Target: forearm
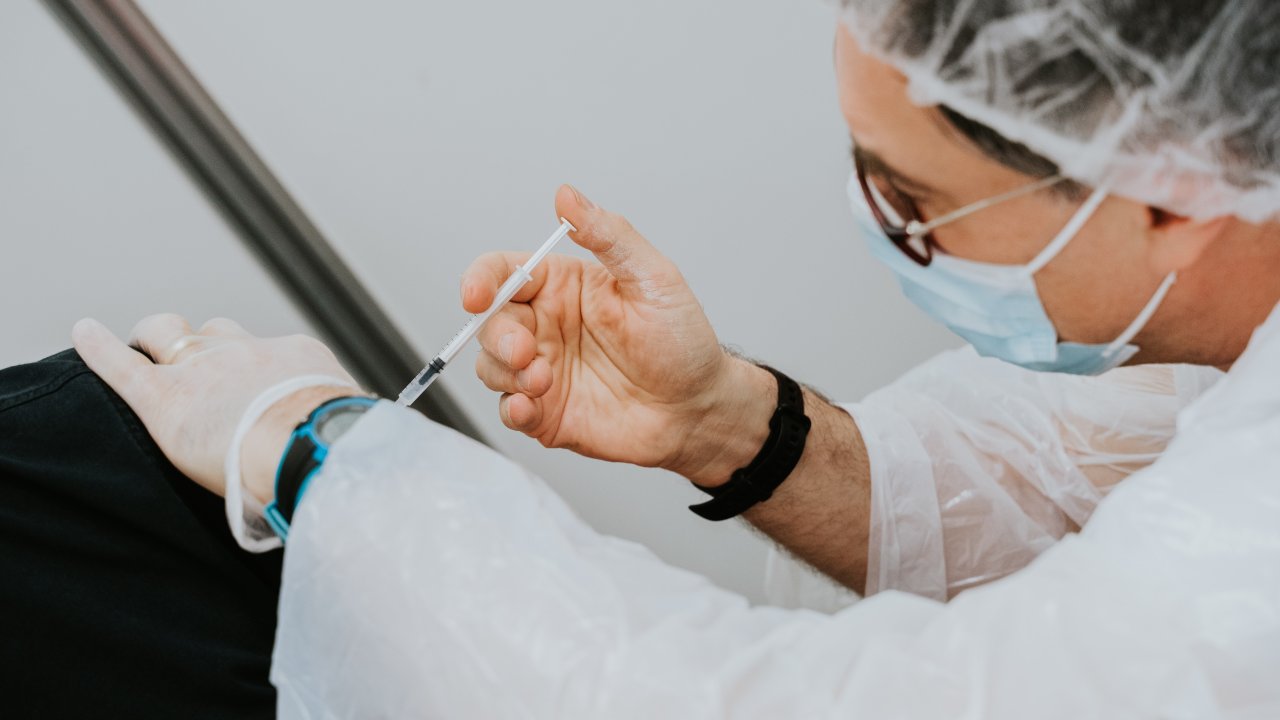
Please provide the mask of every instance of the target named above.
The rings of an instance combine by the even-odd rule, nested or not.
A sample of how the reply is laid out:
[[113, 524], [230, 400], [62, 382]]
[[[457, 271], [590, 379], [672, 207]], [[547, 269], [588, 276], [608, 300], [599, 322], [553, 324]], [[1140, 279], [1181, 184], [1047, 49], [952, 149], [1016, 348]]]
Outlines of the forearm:
[[806, 411], [813, 423], [800, 464], [768, 501], [757, 505], [745, 514], [746, 519], [804, 561], [857, 592], [864, 593], [867, 573], [870, 514], [870, 476], [866, 450], [855, 422], [849, 414], [806, 389], [805, 394]]
[[[804, 561], [861, 594], [866, 582], [871, 501], [869, 464], [862, 437], [852, 416], [805, 388], [805, 412], [813, 422], [801, 461], [768, 501], [756, 505], [744, 515], [746, 519]], [[675, 469], [699, 486], [714, 487], [726, 482], [733, 471], [750, 463], [768, 435], [768, 422], [777, 404], [776, 381], [765, 371], [742, 360], [735, 360], [734, 396], [707, 415], [691, 438], [702, 449], [691, 451], [688, 464]]]

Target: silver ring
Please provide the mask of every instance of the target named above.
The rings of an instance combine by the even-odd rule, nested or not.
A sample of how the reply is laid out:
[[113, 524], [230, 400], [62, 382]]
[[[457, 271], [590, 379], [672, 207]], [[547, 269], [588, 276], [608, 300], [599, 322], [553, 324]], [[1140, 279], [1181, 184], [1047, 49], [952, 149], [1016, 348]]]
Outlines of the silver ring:
[[174, 360], [181, 353], [189, 347], [197, 343], [203, 337], [196, 335], [186, 335], [181, 337], [169, 345], [162, 354], [162, 358], [156, 358], [158, 364], [162, 364], [169, 365], [174, 364]]

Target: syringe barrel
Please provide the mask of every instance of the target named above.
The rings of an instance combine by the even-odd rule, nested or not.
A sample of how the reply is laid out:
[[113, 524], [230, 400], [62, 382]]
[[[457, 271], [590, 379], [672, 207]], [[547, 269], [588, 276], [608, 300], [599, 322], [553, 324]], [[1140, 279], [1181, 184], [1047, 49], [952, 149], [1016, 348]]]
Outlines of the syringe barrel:
[[532, 277], [523, 267], [517, 267], [515, 271], [500, 288], [495, 299], [488, 309], [472, 318], [439, 353], [438, 357], [446, 363], [450, 362], [483, 327], [487, 321], [507, 304], [510, 300]]
[[483, 312], [474, 316], [446, 345], [427, 368], [420, 373], [401, 394], [397, 401], [401, 405], [411, 404], [441, 373], [445, 365], [452, 361], [468, 342], [478, 334], [488, 320], [508, 303], [523, 286], [532, 280], [531, 272], [551, 251], [560, 240], [576, 229], [570, 222], [561, 217], [561, 227], [522, 265], [517, 267], [512, 274], [500, 288], [489, 308]]

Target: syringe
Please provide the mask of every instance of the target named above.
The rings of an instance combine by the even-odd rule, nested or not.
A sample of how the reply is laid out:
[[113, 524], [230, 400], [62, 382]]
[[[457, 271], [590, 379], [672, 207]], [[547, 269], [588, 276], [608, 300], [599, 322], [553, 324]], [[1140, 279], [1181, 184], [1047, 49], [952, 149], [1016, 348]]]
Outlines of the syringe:
[[532, 279], [531, 272], [551, 251], [557, 243], [571, 231], [576, 231], [575, 227], [562, 217], [561, 224], [557, 230], [523, 265], [519, 266], [500, 288], [491, 306], [483, 312], [474, 316], [431, 361], [400, 394], [396, 402], [400, 406], [409, 406], [439, 377], [446, 367], [469, 341], [477, 335], [487, 321], [499, 310], [506, 305], [519, 289]]

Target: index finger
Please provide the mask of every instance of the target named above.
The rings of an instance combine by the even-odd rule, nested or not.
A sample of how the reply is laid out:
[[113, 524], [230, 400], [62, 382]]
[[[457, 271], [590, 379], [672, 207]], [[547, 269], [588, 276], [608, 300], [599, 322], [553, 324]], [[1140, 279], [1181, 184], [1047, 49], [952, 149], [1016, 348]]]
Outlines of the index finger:
[[[490, 252], [477, 258], [463, 274], [460, 288], [463, 307], [467, 312], [479, 313], [489, 308], [502, 284], [513, 274], [515, 269], [529, 259], [531, 252]], [[528, 302], [542, 289], [547, 277], [547, 261], [543, 260], [531, 273], [532, 279], [519, 289], [512, 299], [513, 302]]]
[[95, 320], [86, 318], [80, 321], [73, 327], [72, 336], [74, 346], [87, 366], [118, 394], [139, 415], [146, 419], [145, 403], [153, 391], [156, 378], [156, 366], [140, 352], [122, 342], [109, 330]]

